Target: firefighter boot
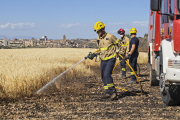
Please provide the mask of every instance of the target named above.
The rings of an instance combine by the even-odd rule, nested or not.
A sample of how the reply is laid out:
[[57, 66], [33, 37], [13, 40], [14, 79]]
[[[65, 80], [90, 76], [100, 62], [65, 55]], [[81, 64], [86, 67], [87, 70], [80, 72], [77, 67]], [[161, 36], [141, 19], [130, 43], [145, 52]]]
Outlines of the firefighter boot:
[[111, 94], [106, 93], [103, 95], [103, 99], [106, 99], [111, 97]]
[[117, 100], [117, 92], [116, 91], [112, 93], [110, 97], [111, 100]]
[[[122, 76], [120, 78], [126, 79], [126, 69], [123, 65], [124, 68], [122, 68]], [[124, 63], [124, 65], [125, 65], [125, 64]]]

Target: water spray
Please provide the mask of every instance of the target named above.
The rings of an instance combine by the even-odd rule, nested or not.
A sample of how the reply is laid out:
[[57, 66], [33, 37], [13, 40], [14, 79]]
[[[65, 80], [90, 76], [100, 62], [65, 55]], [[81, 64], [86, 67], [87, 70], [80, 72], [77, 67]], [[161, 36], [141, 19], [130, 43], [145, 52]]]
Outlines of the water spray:
[[74, 67], [86, 59], [88, 58], [86, 57], [84, 58], [77, 63], [72, 66], [62, 73], [56, 77], [44, 86], [35, 93], [38, 94], [39, 94], [44, 90], [50, 85], [55, 82], [55, 81], [65, 73], [70, 70], [70, 69]]

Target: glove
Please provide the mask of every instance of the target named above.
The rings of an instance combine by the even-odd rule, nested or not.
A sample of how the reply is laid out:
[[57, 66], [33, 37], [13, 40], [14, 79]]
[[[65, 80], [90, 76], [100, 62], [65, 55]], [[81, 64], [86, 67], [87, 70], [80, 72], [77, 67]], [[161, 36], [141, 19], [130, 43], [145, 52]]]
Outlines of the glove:
[[86, 57], [92, 60], [93, 58], [97, 56], [97, 54], [89, 52], [88, 56]]
[[130, 59], [131, 55], [132, 54], [128, 54], [128, 56], [124, 58], [125, 60]]

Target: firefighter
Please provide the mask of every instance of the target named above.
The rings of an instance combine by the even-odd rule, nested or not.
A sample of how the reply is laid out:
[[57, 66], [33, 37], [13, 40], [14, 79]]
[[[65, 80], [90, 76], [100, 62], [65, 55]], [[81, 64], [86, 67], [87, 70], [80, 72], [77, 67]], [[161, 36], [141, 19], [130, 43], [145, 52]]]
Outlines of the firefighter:
[[[129, 63], [135, 72], [136, 74], [137, 72], [137, 59], [139, 54], [138, 49], [139, 43], [139, 39], [136, 37], [137, 31], [135, 28], [131, 28], [130, 30], [131, 38], [129, 45], [129, 54], [125, 57], [128, 58], [129, 58]], [[134, 74], [130, 68], [131, 72], [131, 80], [126, 83], [132, 84], [136, 84], [137, 80], [136, 82], [136, 78]]]
[[[129, 48], [129, 38], [125, 36], [125, 30], [121, 28], [122, 29], [119, 29], [117, 33], [120, 34], [120, 41], [122, 41], [123, 45], [122, 43], [122, 47], [125, 47], [125, 50], [123, 54], [121, 50], [120, 53], [123, 57], [127, 56], [125, 55], [128, 54]], [[122, 74], [121, 78], [126, 79], [126, 62], [123, 60], [120, 64], [122, 70]], [[120, 56], [119, 58], [120, 62], [122, 59]]]
[[164, 28], [161, 28], [161, 40], [165, 39], [164, 38]]
[[105, 32], [105, 24], [100, 21], [99, 21], [95, 23], [94, 27], [94, 31], [98, 34], [97, 43], [99, 51], [95, 53], [90, 53], [88, 56], [88, 58], [92, 59], [96, 56], [99, 55], [101, 60], [101, 77], [104, 84], [104, 88], [106, 92], [105, 93], [103, 97], [104, 98], [110, 98], [112, 100], [117, 99], [117, 94], [116, 90], [114, 86], [113, 78], [111, 77], [112, 71], [114, 67], [116, 60], [117, 53], [116, 52], [117, 47], [121, 47], [122, 45], [122, 43], [113, 35], [109, 33]]

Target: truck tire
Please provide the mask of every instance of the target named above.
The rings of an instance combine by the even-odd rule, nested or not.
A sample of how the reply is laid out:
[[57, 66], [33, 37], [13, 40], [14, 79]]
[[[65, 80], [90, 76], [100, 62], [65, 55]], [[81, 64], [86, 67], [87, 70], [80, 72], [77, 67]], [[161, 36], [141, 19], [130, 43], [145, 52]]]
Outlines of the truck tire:
[[159, 82], [156, 78], [156, 74], [155, 70], [152, 69], [152, 65], [149, 65], [149, 74], [150, 82], [150, 86], [158, 86], [159, 84]]
[[176, 86], [172, 85], [174, 86], [165, 87], [165, 91], [163, 92], [161, 92], [161, 97], [164, 103], [168, 106], [174, 105], [178, 105], [180, 101], [180, 86]]
[[[168, 106], [174, 105], [178, 105], [180, 101], [180, 86], [176, 85], [168, 85], [170, 86], [165, 86], [163, 91], [160, 91], [160, 94], [163, 102]], [[160, 78], [160, 89], [162, 89], [162, 87], [164, 83], [163, 84], [163, 80], [164, 79]], [[161, 69], [161, 74], [162, 72], [162, 67]]]

